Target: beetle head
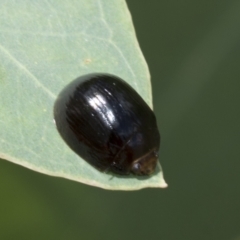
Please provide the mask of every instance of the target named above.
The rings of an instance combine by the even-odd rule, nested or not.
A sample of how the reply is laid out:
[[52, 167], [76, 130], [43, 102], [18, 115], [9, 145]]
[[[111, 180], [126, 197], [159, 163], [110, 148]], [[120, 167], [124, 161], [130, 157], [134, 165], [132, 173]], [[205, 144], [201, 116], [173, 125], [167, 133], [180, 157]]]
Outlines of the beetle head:
[[158, 154], [156, 150], [154, 150], [156, 149], [152, 150], [148, 153], [142, 157], [134, 161], [131, 167], [131, 172], [135, 175], [150, 175], [155, 171], [158, 159]]

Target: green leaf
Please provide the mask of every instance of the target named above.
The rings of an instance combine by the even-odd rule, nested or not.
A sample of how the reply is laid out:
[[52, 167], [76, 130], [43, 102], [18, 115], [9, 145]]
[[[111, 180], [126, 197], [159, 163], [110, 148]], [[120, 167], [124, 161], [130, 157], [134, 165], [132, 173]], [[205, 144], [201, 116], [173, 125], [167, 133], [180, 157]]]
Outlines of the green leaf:
[[0, 6], [0, 157], [33, 170], [47, 174], [66, 178], [102, 188], [116, 190], [134, 190], [149, 187], [166, 187], [161, 170], [150, 178], [142, 179], [123, 177], [114, 177], [98, 171], [76, 155], [63, 141], [57, 131], [53, 119], [53, 105], [57, 95], [65, 85], [77, 77], [88, 73], [97, 72], [112, 73], [124, 79], [138, 91], [152, 107], [150, 78], [147, 66], [139, 47], [135, 34], [130, 15], [124, 0], [75, 0], [67, 1], [63, 0], [55, 1], [51, 0], [43, 1], [21, 0], [23, 1], [2, 0]]

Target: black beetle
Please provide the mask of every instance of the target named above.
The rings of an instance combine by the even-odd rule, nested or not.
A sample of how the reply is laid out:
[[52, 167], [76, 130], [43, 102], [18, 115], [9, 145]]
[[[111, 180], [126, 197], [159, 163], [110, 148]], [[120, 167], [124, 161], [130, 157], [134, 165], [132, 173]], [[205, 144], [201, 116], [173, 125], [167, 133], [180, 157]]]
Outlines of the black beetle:
[[160, 143], [160, 136], [157, 125], [155, 116], [152, 110], [136, 91], [128, 84], [120, 78], [113, 75], [101, 73], [95, 73], [79, 77], [66, 86], [59, 95], [54, 106], [54, 116], [57, 128], [60, 134], [70, 148], [98, 170], [123, 175], [133, 174], [136, 175], [150, 175], [155, 171], [158, 159], [158, 154]]

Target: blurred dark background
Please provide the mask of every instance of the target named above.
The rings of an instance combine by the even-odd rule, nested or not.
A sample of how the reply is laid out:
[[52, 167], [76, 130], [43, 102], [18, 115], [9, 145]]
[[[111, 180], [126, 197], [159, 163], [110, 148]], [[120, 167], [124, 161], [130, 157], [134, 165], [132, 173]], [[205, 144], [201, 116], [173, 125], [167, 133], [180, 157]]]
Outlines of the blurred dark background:
[[150, 68], [152, 79], [154, 105], [162, 135], [161, 161], [169, 188], [164, 190], [156, 189], [146, 189], [134, 192], [121, 192], [107, 191], [66, 180], [42, 175], [5, 161], [0, 161], [0, 240], [14, 239], [35, 240], [49, 239], [94, 240], [103, 239], [126, 240], [130, 239], [147, 240], [235, 240], [240, 239], [240, 119], [240, 75], [239, 71], [240, 57], [240, 1], [228, 0], [187, 0], [183, 1], [155, 0], [147, 1], [127, 0], [131, 12], [141, 47]]

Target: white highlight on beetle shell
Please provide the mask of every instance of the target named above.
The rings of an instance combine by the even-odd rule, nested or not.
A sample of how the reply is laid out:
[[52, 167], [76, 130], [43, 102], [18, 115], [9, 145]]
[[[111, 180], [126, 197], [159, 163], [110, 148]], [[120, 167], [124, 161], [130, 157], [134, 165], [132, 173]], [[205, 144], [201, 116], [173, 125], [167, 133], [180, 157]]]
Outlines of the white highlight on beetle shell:
[[113, 128], [113, 124], [115, 124], [116, 120], [114, 115], [112, 111], [111, 111], [107, 105], [108, 105], [106, 101], [105, 100], [102, 95], [96, 94], [90, 99], [89, 98], [89, 103], [97, 112], [101, 114], [102, 117], [110, 128]]

